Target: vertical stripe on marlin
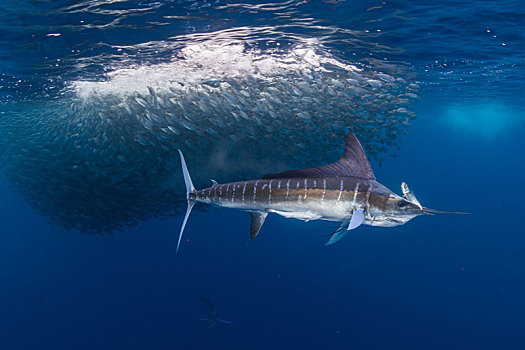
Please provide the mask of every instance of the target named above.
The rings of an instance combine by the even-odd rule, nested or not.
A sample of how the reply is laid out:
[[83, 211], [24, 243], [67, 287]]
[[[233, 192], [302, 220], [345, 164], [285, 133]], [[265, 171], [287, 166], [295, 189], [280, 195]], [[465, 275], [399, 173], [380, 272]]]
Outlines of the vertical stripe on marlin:
[[269, 193], [268, 200], [268, 204], [271, 204], [271, 197], [272, 185], [272, 181], [274, 180], [270, 180], [269, 184], [268, 188], [269, 186]]
[[360, 182], [356, 182], [356, 185], [354, 189], [354, 195], [352, 203], [352, 209], [356, 209], [355, 208], [357, 197], [357, 195], [359, 187]]
[[256, 200], [256, 195], [257, 189], [258, 181], [259, 180], [255, 181], [254, 187], [253, 198], [253, 202], [257, 201]]
[[338, 201], [340, 201], [344, 187], [344, 183], [342, 178], [341, 177], [340, 183], [340, 187], [339, 194], [337, 200]]
[[326, 178], [324, 178], [323, 181], [323, 188], [322, 201], [324, 201], [326, 192]]
[[235, 184], [233, 184], [232, 193], [231, 201], [233, 202], [234, 200], [235, 194], [235, 190], [237, 185]]
[[248, 182], [244, 182], [242, 194], [242, 202], [244, 203], [245, 198], [245, 194], [247, 183]]
[[307, 178], [306, 177], [304, 181], [305, 189], [304, 198], [306, 201], [307, 197]]

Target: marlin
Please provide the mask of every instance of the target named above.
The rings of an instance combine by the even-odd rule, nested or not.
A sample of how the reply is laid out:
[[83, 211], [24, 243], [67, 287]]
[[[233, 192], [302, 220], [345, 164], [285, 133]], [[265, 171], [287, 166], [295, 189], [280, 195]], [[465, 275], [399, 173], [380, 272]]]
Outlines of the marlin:
[[340, 226], [332, 235], [326, 245], [330, 245], [338, 241], [347, 233], [363, 224], [374, 226], [390, 227], [402, 225], [419, 215], [431, 215], [435, 213], [462, 214], [468, 213], [440, 211], [423, 207], [405, 182], [401, 186], [403, 196], [399, 196], [377, 181], [361, 144], [352, 132], [345, 136], [345, 154], [335, 163], [323, 166], [289, 171], [266, 175], [259, 179], [220, 184], [212, 179], [212, 186], [201, 190], [196, 190], [191, 180], [183, 153], [179, 150], [187, 194], [188, 207], [181, 228], [177, 245], [178, 252], [184, 229], [193, 206], [198, 202], [224, 207], [240, 209], [249, 212], [251, 219], [250, 230], [251, 240], [257, 236], [268, 214], [275, 213], [287, 218], [293, 218], [306, 221], [321, 220], [340, 222]]

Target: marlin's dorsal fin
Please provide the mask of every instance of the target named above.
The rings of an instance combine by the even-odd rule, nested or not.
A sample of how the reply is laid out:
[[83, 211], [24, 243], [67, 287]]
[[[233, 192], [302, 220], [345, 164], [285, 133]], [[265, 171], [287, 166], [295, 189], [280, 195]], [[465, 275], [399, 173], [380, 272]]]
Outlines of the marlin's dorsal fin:
[[218, 182], [213, 179], [211, 179], [212, 185], [212, 187], [218, 186], [220, 184]]
[[336, 176], [351, 176], [375, 180], [375, 176], [371, 168], [370, 164], [362, 147], [358, 140], [353, 133], [351, 133], [345, 136], [345, 151], [343, 156], [337, 162], [325, 166], [303, 169], [286, 171], [281, 173], [269, 174], [263, 176], [264, 179], [273, 178], [291, 178], [300, 177], [304, 178], [313, 177]]
[[252, 240], [257, 236], [268, 214], [267, 212], [257, 211], [253, 211], [255, 212], [250, 212], [251, 223], [250, 226], [250, 236]]

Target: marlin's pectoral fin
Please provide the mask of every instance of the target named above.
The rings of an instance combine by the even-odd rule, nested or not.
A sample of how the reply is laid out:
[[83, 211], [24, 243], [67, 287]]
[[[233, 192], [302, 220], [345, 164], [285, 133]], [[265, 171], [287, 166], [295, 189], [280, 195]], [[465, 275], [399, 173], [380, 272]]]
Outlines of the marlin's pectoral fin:
[[251, 223], [250, 226], [250, 235], [252, 240], [257, 236], [268, 214], [267, 212], [257, 211], [253, 211], [255, 212], [250, 212]]
[[356, 228], [361, 225], [364, 221], [365, 218], [364, 211], [363, 209], [357, 209], [359, 210], [354, 210], [349, 224], [347, 230], [351, 230]]

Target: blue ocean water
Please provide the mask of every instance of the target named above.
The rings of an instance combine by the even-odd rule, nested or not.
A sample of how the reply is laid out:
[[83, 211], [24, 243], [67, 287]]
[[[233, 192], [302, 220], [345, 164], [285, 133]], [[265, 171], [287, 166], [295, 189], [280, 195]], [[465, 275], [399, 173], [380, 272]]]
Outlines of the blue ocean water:
[[[525, 5], [520, 1], [290, 1], [270, 3], [259, 1], [23, 1], [0, 3], [0, 172], [0, 223], [0, 349], [321, 349], [524, 349], [525, 226], [521, 220], [525, 191], [523, 158], [525, 51]], [[442, 215], [418, 217], [402, 226], [387, 228], [361, 226], [332, 247], [323, 246], [337, 225], [322, 221], [304, 222], [270, 215], [256, 240], [249, 238], [249, 216], [240, 211], [202, 207], [191, 214], [179, 254], [174, 254], [185, 202], [177, 148], [183, 148], [197, 187], [209, 186], [209, 179], [226, 182], [297, 167], [315, 166], [336, 161], [342, 151], [342, 135], [353, 130], [365, 146], [377, 179], [399, 195], [401, 181], [407, 181], [425, 207], [470, 212], [469, 216]], [[202, 319], [209, 312], [198, 296], [212, 299], [219, 317], [232, 322], [207, 328]], [[175, 109], [184, 115], [170, 120]]]

